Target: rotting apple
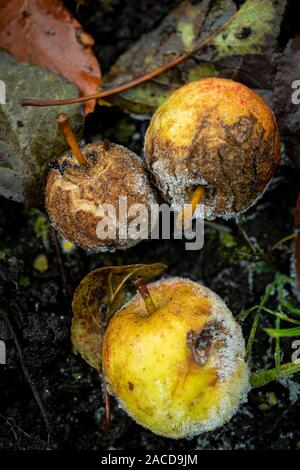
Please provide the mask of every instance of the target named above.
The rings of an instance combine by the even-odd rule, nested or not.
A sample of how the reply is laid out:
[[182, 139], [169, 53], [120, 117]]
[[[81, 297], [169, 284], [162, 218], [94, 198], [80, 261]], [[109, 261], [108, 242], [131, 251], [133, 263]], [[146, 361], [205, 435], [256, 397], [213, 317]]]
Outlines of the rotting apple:
[[[156, 203], [156, 195], [149, 182], [148, 176], [140, 158], [134, 153], [122, 146], [105, 141], [93, 144], [89, 144], [80, 149], [76, 142], [68, 121], [67, 115], [63, 113], [57, 116], [57, 121], [69, 144], [72, 149], [60, 156], [58, 160], [52, 163], [48, 176], [45, 194], [45, 202], [47, 213], [54, 226], [67, 239], [88, 250], [100, 251], [113, 250], [119, 248], [127, 248], [136, 244], [140, 240], [135, 236], [131, 236], [127, 229], [134, 217], [127, 214], [120, 215], [119, 197], [127, 197], [126, 203], [129, 208], [137, 204], [142, 204], [150, 212], [151, 204]], [[114, 210], [110, 223], [112, 229], [112, 235], [108, 232], [104, 239], [98, 236], [97, 227], [102, 218], [98, 207], [108, 207], [109, 204]], [[128, 216], [127, 223], [122, 229], [126, 231], [125, 236], [121, 235], [119, 220], [124, 220], [124, 215]]]
[[204, 203], [205, 217], [212, 218], [219, 216], [228, 217], [246, 210], [262, 195], [274, 173], [280, 159], [280, 140], [275, 118], [270, 108], [261, 96], [241, 83], [226, 79], [216, 78], [206, 78], [188, 84], [176, 90], [157, 110], [153, 116], [145, 137], [145, 154], [148, 167], [163, 197], [169, 202], [181, 205], [185, 203]]
[[234, 319], [230, 311], [219, 297], [209, 289], [187, 279], [171, 278], [152, 283], [145, 287], [115, 314], [109, 324], [104, 336], [102, 353], [103, 369], [111, 393], [135, 421], [159, 435], [174, 438], [188, 438], [223, 425], [234, 415], [242, 401], [246, 398], [249, 387], [248, 374], [248, 367], [244, 359], [245, 353], [244, 341], [240, 327]]

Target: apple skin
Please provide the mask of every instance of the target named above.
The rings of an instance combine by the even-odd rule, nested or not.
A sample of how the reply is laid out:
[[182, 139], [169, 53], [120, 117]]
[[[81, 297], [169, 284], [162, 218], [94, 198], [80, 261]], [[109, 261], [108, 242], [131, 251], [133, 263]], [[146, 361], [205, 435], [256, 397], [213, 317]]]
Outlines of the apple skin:
[[[245, 400], [249, 387], [249, 378], [248, 367], [244, 359], [245, 352], [244, 341], [240, 327], [235, 321], [230, 311], [219, 297], [209, 289], [187, 279], [171, 278], [155, 282], [147, 285], [157, 310], [148, 316], [142, 297], [138, 294], [119, 310], [110, 322], [104, 336], [102, 356], [103, 370], [111, 392], [120, 404], [135, 421], [158, 435], [174, 438], [190, 438], [203, 432], [212, 430], [226, 423], [236, 412], [241, 402]], [[197, 344], [198, 362], [193, 354], [187, 340], [192, 332], [201, 340]]]
[[144, 150], [148, 168], [156, 184], [165, 200], [177, 204], [189, 203], [194, 189], [199, 185], [205, 187], [204, 203], [205, 207], [205, 217], [213, 219], [217, 216], [229, 217], [246, 210], [261, 196], [277, 167], [280, 156], [280, 139], [274, 114], [262, 97], [249, 88], [242, 84], [231, 80], [219, 78], [207, 78], [187, 84], [176, 90], [154, 113], [146, 134]]

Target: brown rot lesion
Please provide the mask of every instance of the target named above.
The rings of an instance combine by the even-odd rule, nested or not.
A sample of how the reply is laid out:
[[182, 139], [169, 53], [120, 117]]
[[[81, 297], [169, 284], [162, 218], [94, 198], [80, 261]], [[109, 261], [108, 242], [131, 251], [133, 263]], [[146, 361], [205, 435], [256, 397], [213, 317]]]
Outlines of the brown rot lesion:
[[201, 366], [204, 366], [207, 362], [212, 352], [212, 351], [216, 351], [225, 346], [226, 346], [226, 335], [227, 331], [222, 322], [217, 320], [213, 320], [206, 323], [200, 331], [196, 331], [191, 329], [187, 332], [186, 339], [186, 344], [191, 353], [192, 357], [195, 362]]

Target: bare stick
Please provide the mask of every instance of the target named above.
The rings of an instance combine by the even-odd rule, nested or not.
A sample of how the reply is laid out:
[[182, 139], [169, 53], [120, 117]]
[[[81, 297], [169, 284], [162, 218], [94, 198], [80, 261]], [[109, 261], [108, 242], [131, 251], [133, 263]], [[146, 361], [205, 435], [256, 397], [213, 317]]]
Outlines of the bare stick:
[[91, 100], [104, 98], [110, 96], [123, 92], [147, 81], [165, 72], [184, 61], [191, 56], [199, 52], [203, 49], [235, 18], [239, 11], [238, 11], [227, 20], [214, 32], [209, 35], [193, 50], [178, 56], [178, 57], [164, 65], [144, 75], [113, 88], [101, 91], [95, 94], [72, 99], [60, 100], [53, 100], [33, 99], [29, 98], [23, 99], [20, 102], [22, 106], [56, 106], [72, 104], [84, 102]]
[[110, 430], [111, 426], [111, 404], [110, 395], [108, 391], [108, 387], [106, 383], [104, 386], [104, 393], [105, 411], [105, 415], [103, 424], [103, 428], [104, 432], [108, 432]]
[[28, 383], [29, 384], [35, 399], [38, 405], [40, 410], [47, 429], [50, 434], [52, 429], [45, 409], [41, 399], [38, 391], [30, 375], [24, 360], [23, 353], [18, 339], [11, 322], [7, 314], [1, 309], [0, 311], [4, 320], [6, 323], [12, 337], [14, 341], [19, 357], [22, 370]]
[[68, 115], [65, 113], [61, 113], [56, 116], [56, 121], [60, 129], [71, 149], [80, 166], [85, 167], [89, 166], [88, 162], [82, 153], [78, 145], [74, 134], [71, 128], [69, 121]]

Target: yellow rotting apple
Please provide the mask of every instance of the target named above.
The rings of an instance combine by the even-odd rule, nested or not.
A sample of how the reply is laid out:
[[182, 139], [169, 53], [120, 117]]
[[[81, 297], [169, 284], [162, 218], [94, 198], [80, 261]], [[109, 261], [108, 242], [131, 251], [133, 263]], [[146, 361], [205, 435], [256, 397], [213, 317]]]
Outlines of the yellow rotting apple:
[[110, 322], [104, 336], [102, 353], [103, 369], [110, 391], [122, 406], [135, 421], [157, 434], [172, 438], [188, 438], [224, 425], [235, 413], [241, 402], [245, 400], [249, 386], [248, 377], [248, 368], [244, 358], [245, 353], [244, 342], [241, 329], [224, 303], [215, 293], [203, 286], [187, 279], [171, 278], [152, 283], [139, 289], [140, 292], [118, 311]]
[[[157, 110], [153, 116], [145, 137], [145, 154], [148, 167], [163, 197], [169, 202], [178, 204], [203, 202], [205, 207], [205, 218], [212, 218], [219, 216], [228, 217], [246, 210], [262, 195], [274, 173], [280, 159], [280, 140], [275, 118], [270, 108], [261, 96], [242, 84], [231, 80], [218, 78], [206, 78], [186, 85], [176, 90]], [[205, 191], [199, 192], [199, 187]]]

